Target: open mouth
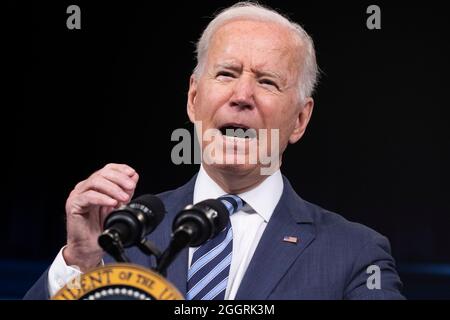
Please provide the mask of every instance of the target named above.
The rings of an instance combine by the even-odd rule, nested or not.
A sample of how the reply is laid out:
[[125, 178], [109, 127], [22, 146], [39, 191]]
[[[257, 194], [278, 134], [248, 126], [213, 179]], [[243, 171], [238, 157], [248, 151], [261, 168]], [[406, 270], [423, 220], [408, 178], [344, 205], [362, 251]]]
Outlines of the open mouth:
[[244, 125], [236, 125], [232, 124], [230, 125], [225, 125], [220, 127], [219, 129], [222, 134], [223, 135], [229, 137], [237, 138], [250, 139], [256, 138], [256, 130], [252, 128], [250, 128]]

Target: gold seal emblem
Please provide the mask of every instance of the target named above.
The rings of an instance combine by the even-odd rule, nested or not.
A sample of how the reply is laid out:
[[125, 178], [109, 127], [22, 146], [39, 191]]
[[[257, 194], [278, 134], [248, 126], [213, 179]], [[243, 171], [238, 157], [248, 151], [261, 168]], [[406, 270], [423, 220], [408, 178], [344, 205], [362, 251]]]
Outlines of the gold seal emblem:
[[183, 296], [172, 284], [159, 274], [155, 272], [137, 265], [131, 264], [119, 263], [117, 264], [111, 264], [96, 268], [74, 279], [64, 286], [56, 295], [51, 298], [54, 300], [184, 300]]

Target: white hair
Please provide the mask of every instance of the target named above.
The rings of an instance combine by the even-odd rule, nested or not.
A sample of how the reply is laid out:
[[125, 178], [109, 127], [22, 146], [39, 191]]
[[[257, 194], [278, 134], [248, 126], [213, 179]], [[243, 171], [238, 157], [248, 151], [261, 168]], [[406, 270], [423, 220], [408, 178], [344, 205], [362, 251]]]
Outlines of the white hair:
[[203, 71], [206, 55], [212, 38], [215, 32], [223, 25], [234, 20], [253, 20], [265, 22], [271, 22], [286, 27], [292, 31], [304, 49], [304, 55], [302, 62], [299, 67], [299, 79], [298, 83], [299, 87], [300, 100], [303, 101], [303, 99], [312, 95], [317, 82], [319, 72], [316, 59], [313, 40], [301, 26], [285, 17], [279, 13], [256, 3], [248, 2], [240, 2], [223, 10], [211, 21], [203, 32], [196, 46], [197, 60], [197, 64], [194, 70], [194, 77], [198, 78]]

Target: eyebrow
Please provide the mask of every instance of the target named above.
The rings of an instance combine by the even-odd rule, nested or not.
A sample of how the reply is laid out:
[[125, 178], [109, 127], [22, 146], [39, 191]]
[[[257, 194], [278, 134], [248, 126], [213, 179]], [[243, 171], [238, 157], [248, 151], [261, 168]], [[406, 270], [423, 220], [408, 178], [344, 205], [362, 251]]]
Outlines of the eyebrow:
[[279, 74], [275, 72], [270, 71], [252, 70], [258, 77], [264, 77], [262, 76], [268, 77], [275, 78], [281, 81], [285, 81], [284, 77], [283, 77]]
[[235, 71], [241, 71], [243, 66], [236, 63], [230, 62], [221, 62], [223, 63], [218, 63], [214, 65], [214, 69], [225, 68], [225, 69], [229, 69]]
[[[264, 76], [277, 79], [283, 82], [287, 81], [286, 80], [285, 77], [282, 76], [276, 72], [270, 71], [259, 70], [252, 68], [252, 72], [258, 77], [262, 77]], [[214, 69], [218, 69], [223, 68], [239, 72], [242, 70], [242, 65], [236, 63], [230, 62], [224, 62], [222, 63], [218, 63], [214, 65]]]

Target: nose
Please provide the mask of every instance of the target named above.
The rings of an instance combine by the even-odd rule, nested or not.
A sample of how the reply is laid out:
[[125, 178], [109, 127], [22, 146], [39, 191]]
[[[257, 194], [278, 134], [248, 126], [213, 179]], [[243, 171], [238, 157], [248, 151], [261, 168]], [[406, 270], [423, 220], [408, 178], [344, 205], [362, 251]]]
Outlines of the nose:
[[253, 109], [255, 105], [255, 101], [254, 80], [249, 76], [242, 75], [235, 83], [233, 90], [233, 94], [230, 100], [230, 105], [233, 107], [237, 107], [240, 109]]

